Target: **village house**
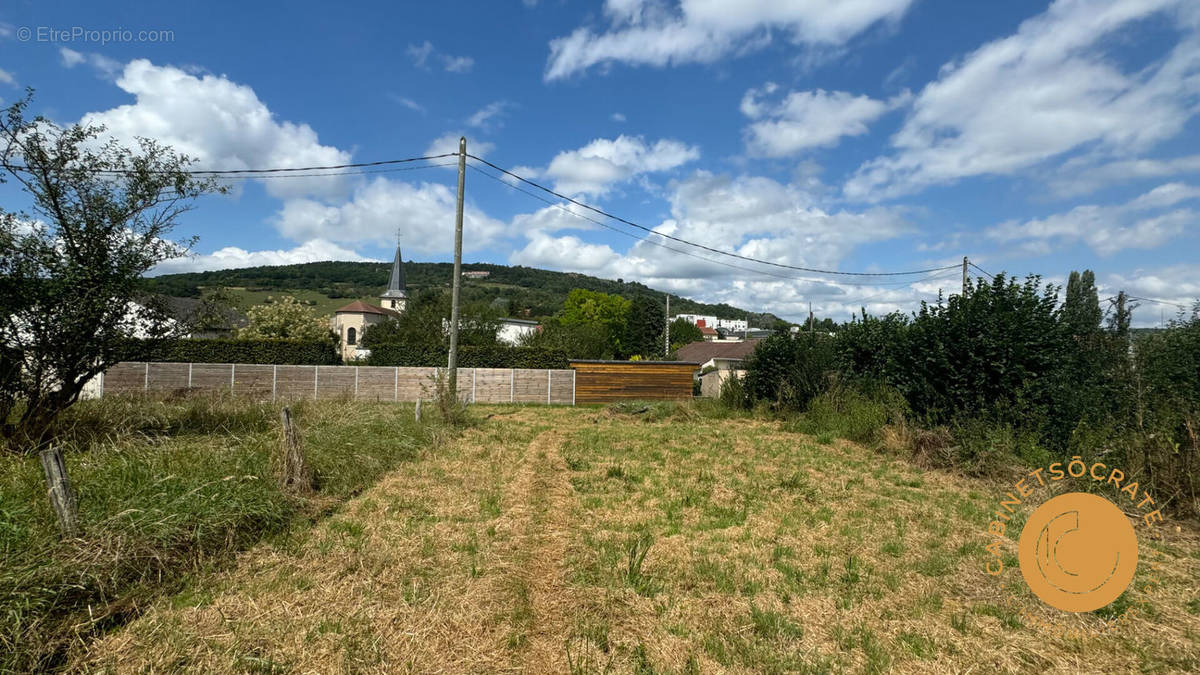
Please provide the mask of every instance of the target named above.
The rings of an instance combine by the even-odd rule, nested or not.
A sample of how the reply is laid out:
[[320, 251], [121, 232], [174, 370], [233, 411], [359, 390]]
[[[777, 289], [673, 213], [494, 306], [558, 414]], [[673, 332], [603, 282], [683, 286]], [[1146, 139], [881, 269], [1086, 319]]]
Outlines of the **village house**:
[[743, 377], [745, 373], [743, 362], [757, 347], [759, 339], [735, 342], [694, 342], [677, 349], [677, 358], [681, 361], [695, 363], [701, 379], [701, 397], [717, 397], [725, 381], [730, 377]]

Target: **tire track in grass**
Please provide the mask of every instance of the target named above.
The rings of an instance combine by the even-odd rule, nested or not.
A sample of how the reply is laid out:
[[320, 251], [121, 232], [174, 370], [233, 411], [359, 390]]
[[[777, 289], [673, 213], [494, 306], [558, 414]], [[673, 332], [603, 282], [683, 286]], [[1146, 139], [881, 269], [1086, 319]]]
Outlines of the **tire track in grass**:
[[571, 629], [570, 618], [575, 599], [567, 582], [565, 561], [575, 507], [575, 497], [560, 450], [566, 436], [562, 430], [550, 430], [538, 435], [527, 447], [507, 496], [512, 504], [506, 514], [513, 536], [507, 558], [505, 586], [510, 599], [508, 646], [512, 653], [513, 670], [534, 673], [567, 672], [565, 645]]

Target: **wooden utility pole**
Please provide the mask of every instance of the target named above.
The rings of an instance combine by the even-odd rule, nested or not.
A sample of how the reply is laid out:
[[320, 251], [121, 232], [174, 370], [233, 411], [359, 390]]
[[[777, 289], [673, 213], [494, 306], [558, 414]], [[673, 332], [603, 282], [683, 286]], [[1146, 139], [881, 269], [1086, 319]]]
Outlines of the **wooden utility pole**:
[[671, 321], [670, 316], [670, 296], [668, 292], [666, 296], [665, 326], [664, 337], [664, 358], [669, 358], [670, 348], [670, 325]]
[[809, 301], [809, 332], [812, 336], [814, 329], [814, 316], [812, 310], [812, 305]]
[[78, 534], [77, 507], [76, 498], [69, 482], [61, 450], [55, 446], [51, 446], [41, 451], [40, 456], [48, 484], [48, 495], [56, 515], [61, 532], [65, 537], [73, 537]]
[[961, 294], [966, 296], [966, 292], [968, 283], [968, 257], [964, 255], [962, 266], [962, 285]]
[[455, 228], [451, 318], [450, 319], [450, 339], [448, 359], [448, 380], [449, 394], [457, 401], [457, 356], [459, 325], [462, 245], [466, 156], [466, 140], [464, 136], [460, 138], [458, 172], [458, 183]]

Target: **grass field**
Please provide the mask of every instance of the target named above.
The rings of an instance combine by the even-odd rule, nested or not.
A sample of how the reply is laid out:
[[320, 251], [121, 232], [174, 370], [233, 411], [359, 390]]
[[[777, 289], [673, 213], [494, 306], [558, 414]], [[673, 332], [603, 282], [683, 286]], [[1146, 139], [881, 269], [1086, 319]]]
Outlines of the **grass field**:
[[59, 666], [94, 635], [122, 624], [158, 595], [173, 592], [228, 563], [231, 555], [269, 537], [306, 527], [401, 464], [436, 445], [449, 433], [434, 422], [414, 425], [412, 406], [332, 400], [293, 406], [304, 433], [306, 452], [321, 481], [319, 493], [305, 499], [280, 492], [275, 479], [280, 404], [252, 402], [228, 396], [200, 396], [166, 401], [118, 397], [80, 402], [66, 413], [59, 424], [68, 472], [78, 497], [82, 536], [62, 542], [59, 537], [38, 457], [0, 453], [0, 672], [42, 671]]
[[[160, 599], [136, 620], [79, 650], [69, 668], [81, 671], [163, 672], [184, 669], [217, 672], [620, 672], [653, 673], [762, 672], [1040, 672], [1119, 671], [1184, 672], [1200, 670], [1200, 547], [1192, 529], [1168, 527], [1165, 544], [1151, 544], [1165, 561], [1158, 589], [1147, 597], [1133, 591], [1119, 606], [1137, 605], [1126, 625], [1086, 640], [1057, 638], [1026, 625], [1017, 609], [1049, 617], [1025, 591], [1001, 587], [984, 572], [987, 515], [995, 508], [1000, 486], [930, 471], [824, 434], [792, 434], [777, 422], [748, 418], [712, 419], [691, 406], [665, 406], [640, 416], [593, 408], [486, 408], [495, 415], [440, 448], [424, 450], [316, 526], [262, 543], [224, 571], [194, 578], [181, 593]], [[1071, 625], [1091, 631], [1101, 629], [1108, 614], [1076, 616]]]

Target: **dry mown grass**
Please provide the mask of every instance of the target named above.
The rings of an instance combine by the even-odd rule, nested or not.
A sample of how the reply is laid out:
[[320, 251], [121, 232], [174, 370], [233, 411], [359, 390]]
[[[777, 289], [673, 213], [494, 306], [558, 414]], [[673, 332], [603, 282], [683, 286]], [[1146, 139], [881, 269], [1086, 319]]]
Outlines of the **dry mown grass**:
[[[1126, 627], [1082, 642], [1049, 636], [1029, 626], [1009, 605], [1039, 613], [1038, 604], [1016, 586], [1004, 589], [983, 571], [986, 520], [1000, 494], [993, 486], [918, 468], [845, 442], [782, 432], [778, 424], [752, 420], [642, 418], [583, 409], [530, 408], [488, 421], [448, 447], [405, 466], [300, 539], [261, 547], [245, 555], [235, 570], [154, 608], [130, 626], [92, 645], [79, 670], [163, 671], [184, 668], [221, 672], [598, 672], [1051, 671], [1194, 671], [1200, 667], [1199, 545], [1190, 531], [1167, 527], [1162, 585], [1150, 595], [1130, 594], [1136, 609]], [[1102, 616], [1078, 616], [1074, 625], [1093, 630], [1103, 626]]]

